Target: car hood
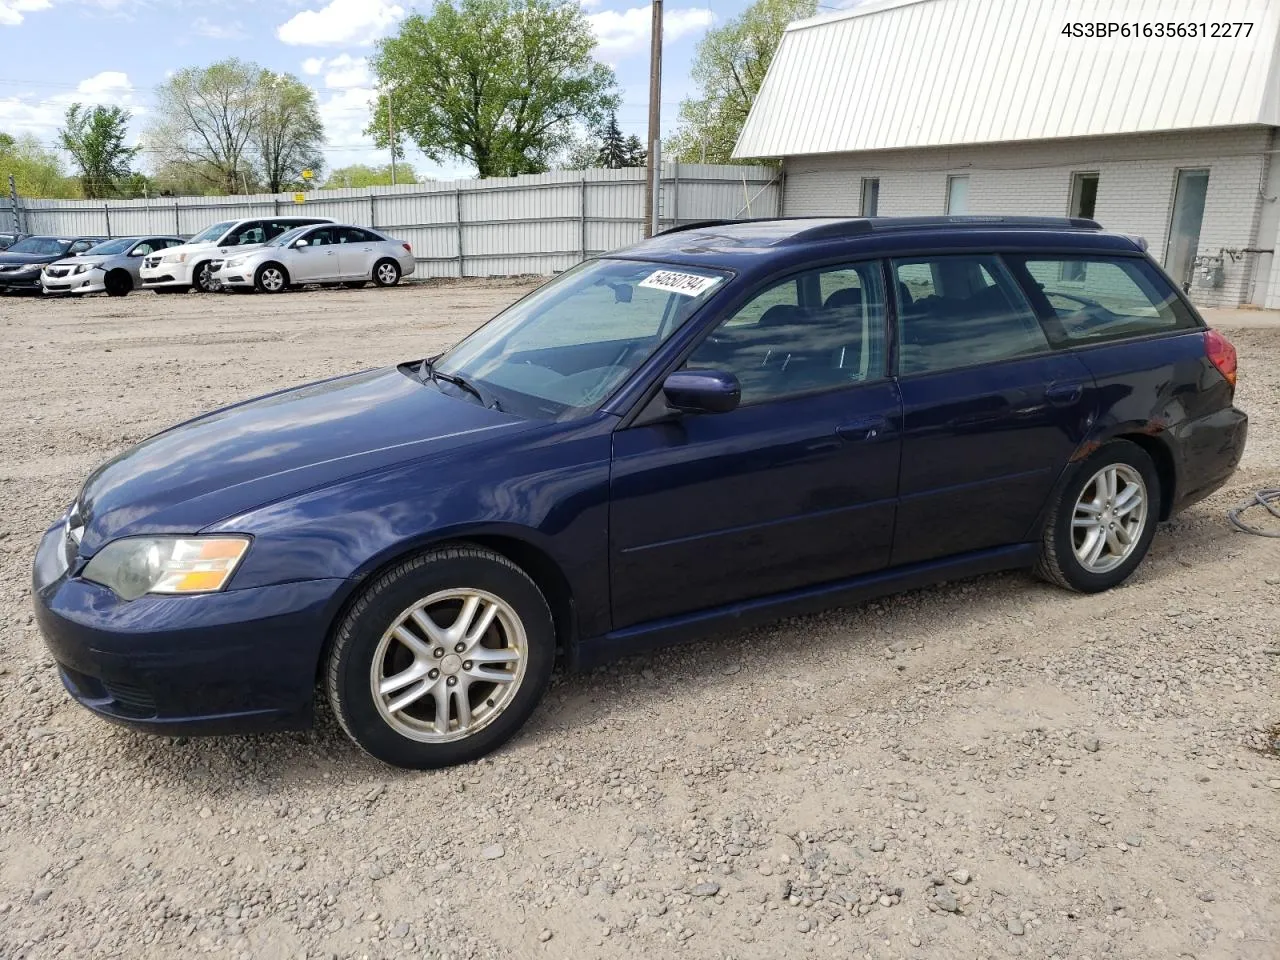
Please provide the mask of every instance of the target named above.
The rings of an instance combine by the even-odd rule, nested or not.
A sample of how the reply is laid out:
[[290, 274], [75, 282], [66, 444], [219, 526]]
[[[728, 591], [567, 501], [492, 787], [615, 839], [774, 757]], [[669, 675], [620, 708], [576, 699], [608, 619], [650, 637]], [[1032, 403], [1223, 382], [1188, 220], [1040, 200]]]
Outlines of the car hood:
[[66, 257], [50, 262], [49, 266], [58, 266], [99, 265], [114, 257], [112, 255], [79, 255], [81, 256]]
[[531, 423], [442, 392], [433, 384], [424, 384], [404, 368], [383, 368], [304, 385], [210, 413], [151, 437], [97, 469], [85, 483], [78, 503], [83, 523], [82, 550], [86, 556], [116, 537], [159, 532], [194, 532], [218, 520], [314, 488], [386, 466], [453, 450], [501, 431], [523, 431]]
[[[0, 251], [0, 265], [31, 264], [46, 264], [62, 258], [62, 255], [12, 253], [5, 251]], [[80, 258], [71, 258], [77, 260]]]

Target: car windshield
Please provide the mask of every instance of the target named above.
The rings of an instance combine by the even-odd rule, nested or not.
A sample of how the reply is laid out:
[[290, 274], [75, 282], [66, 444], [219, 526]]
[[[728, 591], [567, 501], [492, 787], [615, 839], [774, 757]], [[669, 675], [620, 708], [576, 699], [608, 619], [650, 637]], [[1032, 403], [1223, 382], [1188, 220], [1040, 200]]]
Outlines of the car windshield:
[[435, 369], [448, 376], [459, 377], [500, 401], [501, 409], [521, 415], [549, 419], [579, 415], [598, 407], [640, 367], [729, 277], [721, 271], [619, 259], [599, 259], [585, 262], [516, 303], [435, 362]]
[[71, 241], [52, 237], [28, 237], [9, 247], [7, 252], [15, 254], [26, 254], [46, 256], [56, 256], [64, 254], [71, 245]]
[[125, 253], [137, 242], [137, 238], [119, 238], [101, 243], [87, 250], [84, 255], [109, 255]]
[[215, 241], [219, 238], [230, 228], [234, 225], [235, 221], [226, 221], [212, 225], [205, 230], [191, 238], [188, 243], [198, 243]]
[[306, 225], [308, 226], [296, 227], [291, 229], [268, 242], [265, 246], [284, 246], [296, 239], [305, 231], [314, 225]]

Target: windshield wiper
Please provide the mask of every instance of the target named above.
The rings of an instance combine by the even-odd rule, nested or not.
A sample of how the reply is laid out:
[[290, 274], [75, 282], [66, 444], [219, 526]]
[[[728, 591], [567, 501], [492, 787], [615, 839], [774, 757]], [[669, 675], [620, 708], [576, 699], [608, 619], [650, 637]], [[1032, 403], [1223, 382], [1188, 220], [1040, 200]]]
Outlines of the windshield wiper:
[[436, 370], [434, 364], [437, 357], [423, 359], [418, 371], [420, 379], [446, 382], [474, 396], [486, 408], [502, 411], [501, 406], [497, 398], [493, 398], [491, 402], [487, 401], [481, 391], [464, 377]]

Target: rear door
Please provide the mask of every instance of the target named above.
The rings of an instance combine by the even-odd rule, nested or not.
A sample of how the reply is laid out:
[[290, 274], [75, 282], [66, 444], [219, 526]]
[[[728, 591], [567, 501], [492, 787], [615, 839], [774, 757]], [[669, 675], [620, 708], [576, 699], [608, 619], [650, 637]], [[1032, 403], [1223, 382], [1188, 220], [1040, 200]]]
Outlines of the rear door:
[[368, 279], [372, 274], [373, 265], [377, 255], [377, 244], [379, 240], [365, 231], [354, 227], [339, 227], [334, 229], [339, 245], [339, 259], [342, 277], [346, 279]]
[[1054, 483], [1085, 436], [1095, 398], [1092, 374], [1075, 354], [1054, 352], [1036, 315], [1004, 261], [993, 255], [960, 255], [903, 259], [892, 262], [897, 298], [898, 370], [903, 406], [902, 460], [899, 504], [892, 557], [893, 565], [909, 564], [980, 549], [1023, 542], [1031, 532]]
[[900, 408], [896, 384], [885, 375], [883, 268], [873, 261], [807, 272], [770, 286], [722, 321], [692, 353], [685, 367], [734, 373], [742, 386], [742, 404], [733, 412], [676, 417], [616, 431], [611, 485], [610, 568], [615, 628], [842, 579], [885, 567], [889, 561], [900, 446]]

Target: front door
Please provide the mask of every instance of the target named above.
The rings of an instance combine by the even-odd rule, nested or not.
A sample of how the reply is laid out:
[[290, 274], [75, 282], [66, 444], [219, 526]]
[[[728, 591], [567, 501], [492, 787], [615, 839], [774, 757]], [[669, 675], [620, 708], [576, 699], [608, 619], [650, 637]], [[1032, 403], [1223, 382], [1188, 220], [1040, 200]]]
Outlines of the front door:
[[288, 265], [291, 280], [296, 283], [303, 283], [335, 279], [340, 276], [338, 245], [334, 243], [333, 228], [327, 227], [320, 227], [303, 236], [306, 241], [306, 245], [290, 247], [291, 252]]
[[894, 566], [1025, 541], [1056, 480], [1083, 437], [1094, 397], [1093, 380], [1084, 364], [1073, 354], [1053, 353], [1040, 324], [1005, 264], [997, 256], [949, 256], [893, 262], [898, 294], [899, 380], [903, 403], [903, 438], [898, 510], [892, 557]]
[[683, 416], [615, 432], [611, 488], [611, 573], [614, 628], [832, 581], [883, 568], [889, 563], [900, 447], [900, 406], [896, 384], [885, 375], [883, 282], [879, 263], [867, 262], [843, 267], [808, 271], [771, 286], [719, 324], [689, 357], [685, 367], [732, 372], [742, 384], [742, 404], [731, 413]]

